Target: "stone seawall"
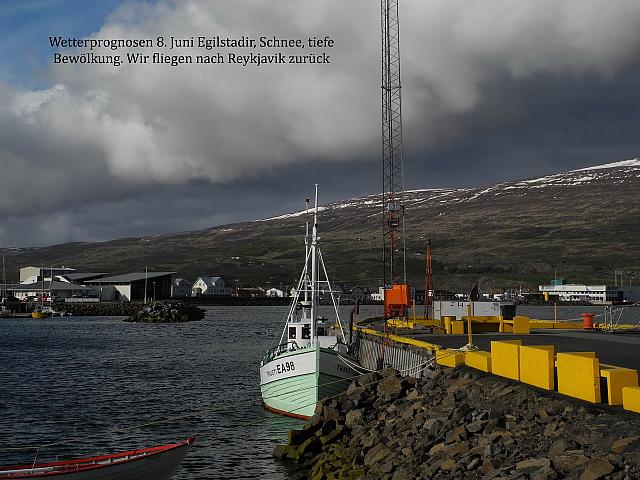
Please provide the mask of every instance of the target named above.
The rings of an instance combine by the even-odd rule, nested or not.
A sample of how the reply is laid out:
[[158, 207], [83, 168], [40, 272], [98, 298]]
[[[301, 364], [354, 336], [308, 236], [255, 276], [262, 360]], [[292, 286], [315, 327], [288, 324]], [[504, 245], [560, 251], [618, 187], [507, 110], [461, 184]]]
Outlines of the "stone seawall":
[[466, 479], [531, 479], [630, 480], [640, 478], [640, 416], [623, 410], [592, 405], [465, 368], [436, 370], [429, 378], [400, 377], [397, 371], [389, 368], [381, 372], [364, 375], [353, 382], [344, 394], [318, 403], [314, 417], [299, 431], [290, 431], [288, 444], [276, 446], [274, 456], [282, 461], [295, 463], [306, 477], [314, 479]]

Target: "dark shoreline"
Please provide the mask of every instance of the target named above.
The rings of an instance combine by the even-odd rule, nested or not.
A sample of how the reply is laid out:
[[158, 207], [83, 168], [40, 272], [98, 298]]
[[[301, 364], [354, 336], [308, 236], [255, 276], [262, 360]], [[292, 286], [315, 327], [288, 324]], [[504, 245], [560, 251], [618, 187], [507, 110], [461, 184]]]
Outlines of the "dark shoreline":
[[[141, 302], [103, 302], [99, 303], [81, 303], [63, 304], [55, 305], [56, 310], [63, 311], [72, 316], [129, 316], [135, 314], [145, 307], [145, 304]], [[291, 298], [270, 298], [266, 297], [254, 298], [232, 297], [222, 297], [218, 299], [210, 299], [192, 298], [176, 300], [172, 300], [172, 302], [180, 303], [186, 306], [195, 306], [199, 307], [216, 306], [248, 306], [252, 307], [257, 306], [289, 306]], [[380, 302], [367, 303], [367, 305], [374, 305], [382, 303]], [[354, 303], [342, 303], [342, 305], [354, 305]]]

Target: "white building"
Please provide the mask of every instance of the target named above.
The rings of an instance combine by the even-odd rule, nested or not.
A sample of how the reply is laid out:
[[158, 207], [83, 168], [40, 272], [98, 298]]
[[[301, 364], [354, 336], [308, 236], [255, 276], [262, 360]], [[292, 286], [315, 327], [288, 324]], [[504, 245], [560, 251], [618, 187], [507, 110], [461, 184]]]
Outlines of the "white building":
[[458, 321], [469, 314], [469, 309], [472, 316], [502, 316], [506, 319], [511, 319], [515, 314], [515, 304], [508, 302], [499, 302], [477, 301], [473, 302], [465, 301], [443, 301], [437, 300], [433, 302], [433, 318], [439, 319], [445, 316], [455, 316]]
[[87, 284], [100, 288], [101, 296], [105, 301], [104, 294], [108, 286], [113, 290], [113, 297], [107, 300], [128, 301], [136, 301], [147, 300], [152, 301], [171, 298], [171, 293], [172, 277], [175, 272], [148, 272], [138, 272], [121, 275], [100, 278], [93, 280], [87, 281]]
[[75, 272], [75, 270], [71, 268], [61, 267], [38, 267], [28, 266], [20, 269], [20, 284], [28, 284], [43, 280], [45, 277], [50, 278], [52, 273], [54, 277], [67, 274], [71, 274]]
[[265, 296], [268, 297], [277, 297], [281, 298], [285, 296], [285, 292], [282, 290], [275, 288], [271, 288], [267, 290], [266, 289]]
[[640, 286], [622, 286], [600, 285], [569, 284], [563, 285], [543, 285], [539, 286], [539, 291], [550, 296], [556, 298], [560, 301], [575, 302], [586, 302], [598, 304], [606, 304], [624, 302], [636, 302], [640, 301]]
[[195, 296], [205, 295], [218, 296], [231, 296], [233, 292], [233, 288], [226, 283], [222, 277], [210, 276], [200, 276], [194, 283], [192, 289], [192, 295]]
[[370, 297], [372, 300], [379, 301], [384, 301], [384, 287], [379, 287], [378, 289], [378, 293], [371, 293]]
[[67, 282], [45, 280], [26, 284], [19, 284], [7, 287], [19, 301], [63, 301], [67, 302], [78, 301], [99, 301], [99, 290], [93, 286], [79, 285]]
[[192, 283], [182, 278], [173, 279], [171, 287], [171, 298], [181, 298], [188, 297], [192, 296]]

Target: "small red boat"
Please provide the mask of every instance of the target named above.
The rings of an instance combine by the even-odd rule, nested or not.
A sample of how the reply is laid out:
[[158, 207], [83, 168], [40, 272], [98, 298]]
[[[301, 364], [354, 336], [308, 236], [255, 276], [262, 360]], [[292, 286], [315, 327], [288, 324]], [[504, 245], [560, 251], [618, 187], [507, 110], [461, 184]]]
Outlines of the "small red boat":
[[0, 479], [84, 480], [169, 480], [177, 469], [194, 442], [194, 438], [190, 438], [177, 443], [123, 452], [109, 455], [39, 464], [4, 467], [0, 467]]

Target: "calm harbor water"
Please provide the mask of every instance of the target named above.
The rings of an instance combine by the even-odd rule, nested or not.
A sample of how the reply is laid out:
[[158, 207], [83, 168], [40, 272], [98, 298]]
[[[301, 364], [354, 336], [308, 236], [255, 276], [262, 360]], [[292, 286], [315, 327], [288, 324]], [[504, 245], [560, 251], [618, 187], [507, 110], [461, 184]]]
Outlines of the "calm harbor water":
[[[22, 319], [0, 319], [0, 464], [32, 463], [35, 450], [7, 450], [15, 447], [44, 446], [38, 453], [38, 460], [52, 460], [157, 445], [195, 436], [197, 441], [174, 479], [179, 480], [242, 478], [283, 479], [296, 478], [270, 457], [273, 446], [286, 440], [286, 431], [303, 423], [263, 411], [259, 389], [259, 362], [265, 350], [279, 337], [287, 307], [210, 307], [204, 321], [179, 324], [130, 324], [119, 318], [66, 317], [42, 320]], [[380, 307], [361, 307], [362, 315], [379, 314]], [[351, 307], [341, 307], [341, 315], [346, 322]]]
[[[117, 317], [104, 318], [72, 317], [42, 320], [22, 319], [0, 319], [0, 464], [32, 463], [36, 450], [10, 450], [17, 447], [40, 446], [38, 460], [51, 460], [110, 452], [171, 442], [192, 436], [198, 439], [174, 479], [181, 480], [240, 478], [291, 479], [296, 477], [271, 458], [272, 446], [285, 440], [287, 430], [300, 426], [302, 422], [272, 414], [263, 410], [260, 399], [258, 365], [264, 351], [280, 336], [287, 307], [210, 307], [204, 321], [181, 324], [130, 324]], [[582, 311], [601, 313], [604, 307], [558, 307], [558, 319], [580, 318]], [[553, 307], [518, 307], [518, 313], [536, 318], [553, 318]], [[640, 309], [629, 308], [623, 314], [623, 320], [638, 322]], [[381, 313], [381, 307], [361, 306], [361, 317]], [[351, 307], [342, 307], [341, 314], [346, 322]]]

